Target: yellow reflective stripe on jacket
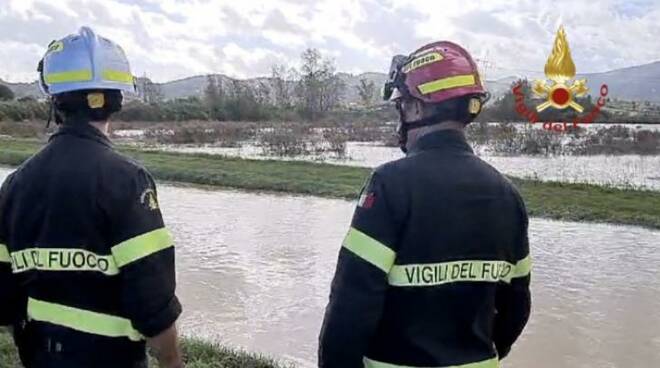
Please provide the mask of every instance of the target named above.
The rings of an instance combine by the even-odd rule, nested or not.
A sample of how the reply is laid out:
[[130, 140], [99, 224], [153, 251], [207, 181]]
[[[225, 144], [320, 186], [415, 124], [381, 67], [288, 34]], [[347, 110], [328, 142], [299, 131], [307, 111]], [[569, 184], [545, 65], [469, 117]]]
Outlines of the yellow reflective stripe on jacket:
[[519, 278], [528, 276], [531, 272], [532, 266], [532, 262], [531, 255], [528, 255], [528, 256], [521, 260], [517, 262], [515, 266], [514, 266], [512, 278]]
[[99, 272], [109, 275], [115, 275], [119, 273], [114, 258], [110, 255], [105, 256], [96, 254], [83, 249], [64, 248], [31, 248], [11, 253], [11, 257], [12, 269], [14, 273], [20, 273], [32, 270], [49, 271], [92, 271]]
[[0, 262], [9, 263], [11, 262], [10, 257], [7, 246], [4, 244], [0, 243]]
[[107, 81], [109, 81], [129, 84], [133, 84], [134, 78], [132, 74], [127, 72], [112, 70], [104, 70], [102, 73], [102, 78]]
[[99, 313], [29, 298], [28, 301], [27, 312], [29, 320], [44, 322], [66, 327], [78, 331], [109, 337], [125, 337], [133, 341], [137, 341], [144, 340], [144, 337], [136, 330], [133, 327], [130, 320], [123, 318], [111, 315]]
[[123, 267], [131, 263], [157, 252], [173, 246], [173, 240], [168, 230], [164, 228], [160, 228], [125, 241], [111, 248], [113, 256], [118, 267]]
[[92, 70], [79, 70], [75, 71], [72, 71], [56, 73], [51, 73], [46, 75], [45, 78], [46, 83], [52, 84], [76, 82], [89, 81], [93, 79]]
[[476, 80], [475, 75], [471, 74], [466, 75], [459, 75], [451, 77], [441, 79], [429, 82], [422, 84], [418, 87], [420, 92], [423, 94], [428, 94], [444, 90], [453, 88], [469, 86], [476, 85]]
[[377, 267], [387, 273], [389, 272], [394, 262], [396, 256], [395, 252], [385, 245], [354, 228], [351, 228], [345, 238], [343, 246], [361, 258]]
[[429, 286], [441, 285], [456, 282], [503, 282], [510, 283], [513, 278], [526, 277], [531, 271], [531, 258], [528, 256], [514, 265], [506, 261], [490, 260], [467, 260], [428, 264], [394, 265], [389, 273], [388, 278], [390, 285], [404, 287]]
[[403, 365], [399, 365], [375, 361], [364, 357], [364, 367], [367, 368], [499, 368], [499, 359], [496, 357], [484, 361], [459, 365], [446, 366], [440, 367], [419, 367]]

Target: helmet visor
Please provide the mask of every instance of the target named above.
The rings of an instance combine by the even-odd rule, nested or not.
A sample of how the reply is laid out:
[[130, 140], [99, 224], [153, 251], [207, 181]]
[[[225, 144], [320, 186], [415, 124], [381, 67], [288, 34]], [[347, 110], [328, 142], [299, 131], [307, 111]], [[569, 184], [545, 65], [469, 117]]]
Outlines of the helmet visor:
[[392, 60], [387, 80], [383, 89], [383, 100], [388, 101], [394, 99], [399, 98], [403, 95], [402, 90], [405, 89], [405, 75], [402, 71], [402, 67], [407, 63], [409, 57], [402, 55], [397, 55], [392, 58]]

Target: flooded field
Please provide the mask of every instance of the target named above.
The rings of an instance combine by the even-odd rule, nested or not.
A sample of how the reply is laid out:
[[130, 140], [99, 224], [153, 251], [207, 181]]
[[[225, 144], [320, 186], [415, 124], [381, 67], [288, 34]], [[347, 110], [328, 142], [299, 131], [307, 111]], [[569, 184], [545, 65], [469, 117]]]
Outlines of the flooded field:
[[[495, 156], [481, 153], [481, 157], [503, 173], [547, 181], [577, 182], [624, 187], [646, 188], [660, 190], [660, 156], [621, 155], [617, 156], [596, 155], [592, 156]], [[271, 156], [264, 156], [260, 147], [249, 145], [238, 148], [230, 148], [210, 146], [175, 145], [158, 147], [163, 150], [187, 153], [202, 153], [218, 155], [235, 156], [254, 159], [277, 159], [315, 161], [354, 166], [375, 167], [389, 161], [403, 157], [401, 151], [395, 147], [387, 147], [377, 144], [348, 142], [346, 158], [338, 158], [332, 155], [320, 156], [299, 156], [291, 158], [279, 158]]]
[[[181, 321], [184, 332], [294, 362], [301, 368], [314, 367], [318, 334], [339, 247], [349, 223], [354, 204], [346, 201], [321, 199], [310, 197], [244, 193], [233, 191], [210, 191], [192, 188], [160, 185], [160, 199], [166, 222], [177, 240], [178, 292], [184, 304], [185, 312]], [[595, 368], [644, 368], [660, 366], [660, 256], [657, 250], [660, 239], [660, 232], [635, 227], [574, 223], [531, 219], [530, 232], [534, 261], [532, 319], [521, 340], [503, 366], [507, 368], [554, 368], [558, 367]], [[10, 170], [0, 168], [0, 183]]]

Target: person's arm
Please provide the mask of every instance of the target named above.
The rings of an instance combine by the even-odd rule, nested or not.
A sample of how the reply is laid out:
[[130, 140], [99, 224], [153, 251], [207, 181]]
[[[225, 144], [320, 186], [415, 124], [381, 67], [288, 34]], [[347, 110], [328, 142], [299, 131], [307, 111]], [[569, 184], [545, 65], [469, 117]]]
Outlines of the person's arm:
[[520, 232], [516, 252], [516, 265], [510, 284], [499, 284], [496, 296], [496, 313], [493, 337], [500, 359], [505, 358], [509, 353], [511, 348], [522, 332], [530, 316], [531, 306], [530, 282], [531, 276], [531, 260], [528, 236], [528, 216], [523, 202], [516, 191], [520, 214]]
[[8, 247], [9, 234], [7, 232], [7, 208], [6, 204], [8, 199], [8, 188], [11, 177], [8, 177], [0, 188], [0, 326], [10, 326], [15, 322], [16, 312], [16, 292], [12, 273], [10, 253]]
[[319, 351], [318, 356], [320, 368], [363, 368], [363, 361], [370, 340], [377, 328], [381, 317], [388, 283], [387, 276], [396, 258], [395, 250], [397, 245], [400, 225], [391, 197], [387, 195], [385, 184], [375, 173], [363, 191], [350, 228], [339, 254], [336, 272], [332, 283], [330, 297], [319, 339]]
[[113, 235], [111, 252], [120, 271], [122, 288], [121, 297], [123, 311], [128, 316], [136, 330], [146, 337], [149, 345], [161, 363], [161, 367], [170, 368], [181, 367], [182, 363], [177, 340], [175, 323], [182, 310], [181, 306], [175, 294], [175, 256], [173, 240], [163, 221], [158, 202], [155, 184], [149, 174], [141, 170], [126, 188], [117, 188], [126, 192], [120, 198], [109, 205], [111, 216], [111, 228]]

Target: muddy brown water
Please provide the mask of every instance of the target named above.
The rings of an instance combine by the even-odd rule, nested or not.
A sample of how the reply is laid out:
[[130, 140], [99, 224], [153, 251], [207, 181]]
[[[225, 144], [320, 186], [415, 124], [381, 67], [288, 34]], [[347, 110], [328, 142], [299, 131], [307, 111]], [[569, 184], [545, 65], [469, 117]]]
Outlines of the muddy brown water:
[[[178, 293], [186, 309], [180, 322], [184, 333], [273, 356], [305, 368], [314, 366], [318, 334], [340, 243], [348, 227], [354, 204], [348, 201], [230, 191], [214, 191], [160, 184], [160, 199], [166, 221], [177, 242]], [[648, 368], [660, 365], [660, 232], [636, 227], [566, 222], [531, 219], [530, 234], [534, 260], [532, 318], [521, 339], [502, 367], [508, 368], [615, 368]], [[10, 170], [0, 168], [0, 182]]]

